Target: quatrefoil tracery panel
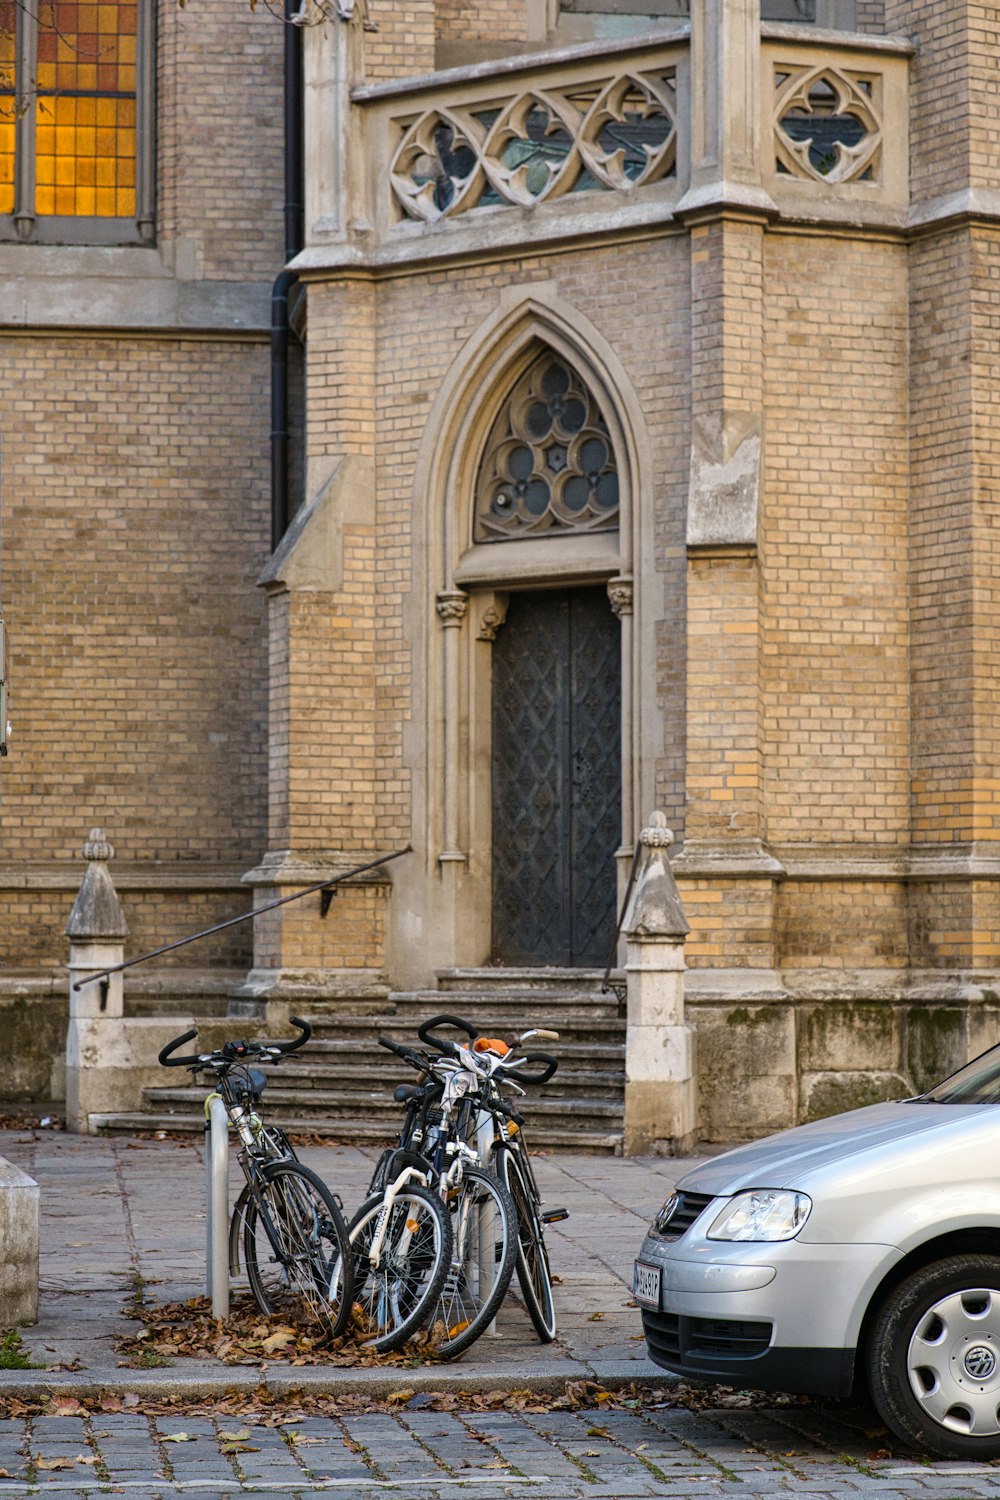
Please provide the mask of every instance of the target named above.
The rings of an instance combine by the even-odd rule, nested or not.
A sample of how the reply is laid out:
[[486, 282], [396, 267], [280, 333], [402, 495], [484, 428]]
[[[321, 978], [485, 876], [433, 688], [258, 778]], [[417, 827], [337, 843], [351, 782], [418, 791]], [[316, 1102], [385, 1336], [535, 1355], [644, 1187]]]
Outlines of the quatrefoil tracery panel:
[[562, 90], [530, 89], [495, 107], [438, 107], [408, 124], [389, 168], [393, 193], [407, 216], [429, 221], [500, 201], [527, 208], [570, 192], [600, 189], [624, 191], [658, 181], [676, 170], [676, 107], [672, 74], [645, 75], [636, 73]]
[[879, 80], [878, 76], [851, 72], [826, 65], [798, 67], [787, 65], [775, 69], [774, 140], [777, 172], [824, 183], [873, 180], [879, 168], [882, 137]]

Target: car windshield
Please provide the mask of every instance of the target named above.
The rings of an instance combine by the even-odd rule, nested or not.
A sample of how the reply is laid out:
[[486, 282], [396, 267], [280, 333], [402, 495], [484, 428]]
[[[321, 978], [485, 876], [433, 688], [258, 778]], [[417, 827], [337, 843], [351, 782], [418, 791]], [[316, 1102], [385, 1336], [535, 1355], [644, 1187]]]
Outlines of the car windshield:
[[981, 1104], [1000, 1103], [1000, 1044], [981, 1055], [921, 1097], [923, 1101], [944, 1104]]

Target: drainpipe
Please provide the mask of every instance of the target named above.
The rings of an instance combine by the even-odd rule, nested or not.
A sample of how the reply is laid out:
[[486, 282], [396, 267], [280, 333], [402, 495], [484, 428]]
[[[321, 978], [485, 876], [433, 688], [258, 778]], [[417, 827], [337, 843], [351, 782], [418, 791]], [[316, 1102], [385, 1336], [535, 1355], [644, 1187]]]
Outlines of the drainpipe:
[[[271, 542], [273, 551], [280, 543], [289, 522], [289, 432], [288, 397], [289, 296], [298, 279], [296, 273], [286, 269], [280, 273], [273, 284], [271, 304]], [[287, 265], [303, 247], [303, 124], [302, 31], [291, 19], [299, 13], [295, 0], [285, 0], [284, 15], [284, 258]]]

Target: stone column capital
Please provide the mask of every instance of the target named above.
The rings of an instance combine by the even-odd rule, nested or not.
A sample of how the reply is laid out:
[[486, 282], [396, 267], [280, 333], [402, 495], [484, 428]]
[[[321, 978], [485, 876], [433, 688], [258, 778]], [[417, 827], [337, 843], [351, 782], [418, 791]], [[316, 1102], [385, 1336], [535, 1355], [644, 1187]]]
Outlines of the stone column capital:
[[443, 625], [446, 629], [460, 626], [468, 612], [469, 597], [467, 593], [457, 590], [441, 591], [436, 598], [436, 608]]

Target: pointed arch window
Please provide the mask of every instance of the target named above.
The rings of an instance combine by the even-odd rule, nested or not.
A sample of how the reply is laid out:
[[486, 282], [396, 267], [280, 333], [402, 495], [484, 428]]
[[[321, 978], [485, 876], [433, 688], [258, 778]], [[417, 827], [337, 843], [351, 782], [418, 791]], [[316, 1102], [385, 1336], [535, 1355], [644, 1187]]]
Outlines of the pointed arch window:
[[555, 536], [573, 532], [612, 531], [619, 526], [619, 483], [614, 449], [608, 426], [595, 399], [574, 368], [549, 349], [533, 362], [509, 395], [491, 429], [477, 476], [473, 541], [478, 543]]

